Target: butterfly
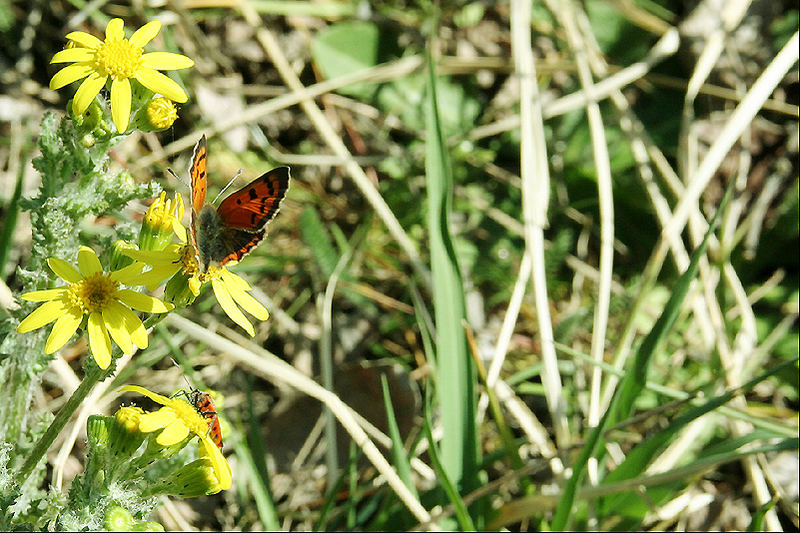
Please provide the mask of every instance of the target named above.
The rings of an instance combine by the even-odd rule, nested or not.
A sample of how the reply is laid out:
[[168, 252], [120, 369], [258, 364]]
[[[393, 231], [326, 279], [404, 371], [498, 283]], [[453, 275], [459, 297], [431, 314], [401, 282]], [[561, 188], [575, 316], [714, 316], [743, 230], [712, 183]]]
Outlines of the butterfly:
[[269, 171], [224, 199], [217, 208], [206, 203], [207, 183], [207, 144], [205, 134], [194, 147], [190, 170], [192, 207], [191, 232], [196, 255], [201, 272], [206, 273], [210, 266], [222, 266], [231, 261], [239, 261], [262, 241], [266, 234], [266, 225], [274, 218], [289, 187], [290, 176], [289, 167], [279, 167]]
[[207, 420], [209, 425], [209, 435], [212, 441], [221, 449], [223, 446], [220, 422], [211, 395], [194, 388], [191, 392], [187, 393], [184, 391], [183, 393], [197, 412]]

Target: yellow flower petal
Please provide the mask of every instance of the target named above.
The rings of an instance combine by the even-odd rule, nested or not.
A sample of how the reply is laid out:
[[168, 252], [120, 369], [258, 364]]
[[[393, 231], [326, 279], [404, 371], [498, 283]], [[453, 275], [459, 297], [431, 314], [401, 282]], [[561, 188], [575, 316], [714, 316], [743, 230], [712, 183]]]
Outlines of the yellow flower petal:
[[118, 392], [126, 392], [126, 391], [139, 393], [149, 398], [155, 402], [160, 404], [165, 405], [170, 403], [171, 399], [156, 393], [154, 393], [145, 388], [135, 385], [128, 385], [120, 388]]
[[267, 320], [269, 317], [269, 312], [264, 306], [249, 294], [245, 292], [233, 283], [228, 283], [226, 286], [236, 303], [249, 313], [259, 320]]
[[89, 315], [88, 324], [89, 343], [91, 352], [96, 362], [100, 368], [105, 370], [109, 365], [111, 361], [111, 341], [100, 312], [94, 312]]
[[187, 239], [186, 228], [183, 226], [178, 218], [173, 218], [173, 222], [172, 224], [174, 232], [181, 242], [185, 243]]
[[90, 34], [80, 31], [74, 31], [66, 35], [67, 39], [87, 48], [95, 49], [102, 45], [102, 41], [96, 37]]
[[56, 320], [66, 312], [66, 308], [62, 300], [52, 300], [40, 306], [19, 323], [17, 330], [18, 333], [26, 333], [39, 328]]
[[56, 90], [61, 88], [68, 84], [78, 80], [84, 78], [94, 71], [93, 67], [83, 64], [77, 64], [65, 67], [58, 71], [51, 80], [49, 86], [51, 90]]
[[106, 40], [119, 40], [124, 39], [124, 25], [122, 19], [118, 18], [114, 18], [109, 21], [105, 30]]
[[82, 280], [82, 276], [77, 270], [64, 260], [57, 258], [48, 258], [47, 262], [50, 268], [55, 274], [68, 283], [75, 283]]
[[120, 309], [125, 307], [117, 302], [110, 302], [102, 311], [103, 320], [114, 342], [121, 348], [124, 353], [129, 354], [133, 352], [133, 349], [130, 332], [126, 328], [125, 318]]
[[179, 103], [185, 103], [188, 98], [181, 86], [166, 75], [149, 68], [141, 67], [135, 72], [135, 78], [143, 85], [155, 93], [159, 93], [172, 100]]
[[122, 315], [126, 332], [129, 334], [132, 342], [141, 349], [147, 348], [148, 343], [147, 331], [139, 317], [132, 311], [118, 302], [112, 302], [112, 306], [118, 306], [117, 311]]
[[195, 297], [199, 295], [202, 284], [198, 276], [194, 275], [189, 278], [187, 283], [189, 288]]
[[252, 336], [256, 335], [255, 334], [254, 328], [234, 302], [230, 294], [222, 281], [218, 278], [212, 279], [212, 285], [216, 298], [220, 305], [229, 317]]
[[126, 78], [122, 79], [113, 79], [111, 86], [111, 103], [112, 119], [119, 133], [124, 133], [128, 126], [131, 108], [131, 90], [130, 81]]
[[170, 446], [179, 442], [186, 438], [189, 434], [189, 429], [182, 420], [177, 419], [165, 427], [163, 431], [158, 436], [156, 440], [157, 443], [163, 446]]
[[127, 289], [119, 289], [116, 294], [118, 299], [132, 309], [139, 311], [151, 313], [162, 313], [170, 311], [175, 307], [170, 303], [161, 301], [160, 299]]
[[90, 277], [95, 274], [103, 271], [102, 266], [95, 252], [90, 248], [85, 246], [81, 246], [78, 252], [78, 264], [80, 272], [84, 278]]
[[129, 41], [133, 45], [142, 48], [150, 42], [159, 32], [161, 28], [161, 22], [156, 20], [146, 24], [134, 32]]
[[44, 353], [49, 355], [60, 349], [73, 335], [82, 321], [83, 315], [71, 312], [67, 312], [60, 316], [54, 325], [46, 342]]
[[[142, 415], [139, 426], [140, 431], [147, 433], [148, 432], [152, 432], [164, 428], [173, 422], [178, 419], [177, 414], [171, 408], [163, 407], [157, 411]], [[131, 390], [127, 387], [123, 387], [123, 390], [127, 389]]]
[[141, 66], [147, 68], [158, 70], [175, 70], [188, 68], [194, 66], [194, 61], [190, 58], [183, 55], [167, 52], [150, 52], [152, 53], [143, 54]]
[[63, 63], [67, 62], [71, 63], [84, 62], [89, 62], [93, 60], [95, 55], [95, 51], [91, 49], [78, 47], [80, 48], [71, 48], [59, 51], [53, 57], [50, 62], [51, 64], [58, 63]]
[[209, 459], [217, 478], [220, 490], [229, 490], [232, 484], [232, 473], [229, 465], [221, 451], [209, 437], [205, 436], [200, 438], [199, 449], [199, 457], [205, 457]]
[[63, 296], [67, 288], [60, 288], [34, 291], [20, 295], [23, 300], [35, 302], [40, 302], [53, 300]]
[[124, 250], [123, 254], [133, 259], [150, 265], [167, 264], [175, 264], [180, 260], [182, 255], [181, 246], [176, 244], [172, 244], [167, 246], [164, 250], [156, 251], [132, 250]]
[[76, 116], [84, 113], [92, 101], [104, 86], [106, 82], [107, 76], [102, 76], [93, 70], [82, 83], [76, 92], [73, 101], [73, 112]]
[[165, 280], [173, 276], [181, 267], [180, 263], [173, 265], [157, 266], [143, 273], [128, 281], [127, 284], [133, 286], [145, 286], [151, 291], [152, 291]]
[[230, 283], [234, 284], [243, 291], [248, 291], [252, 289], [249, 283], [243, 278], [235, 274], [226, 268], [223, 268], [221, 274], [221, 276], [226, 283]]
[[127, 284], [128, 285], [136, 285], [130, 282], [134, 280], [139, 276], [145, 265], [141, 263], [134, 263], [132, 264], [110, 273], [110, 277], [112, 280]]

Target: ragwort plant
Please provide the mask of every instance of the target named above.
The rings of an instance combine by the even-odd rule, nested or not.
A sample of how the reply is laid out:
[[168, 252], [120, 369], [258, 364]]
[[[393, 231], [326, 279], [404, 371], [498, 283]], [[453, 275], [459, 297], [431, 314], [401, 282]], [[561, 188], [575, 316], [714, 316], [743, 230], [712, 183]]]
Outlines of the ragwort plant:
[[[32, 244], [26, 268], [18, 268], [21, 307], [0, 323], [0, 385], [8, 392], [0, 402], [0, 529], [25, 528], [68, 530], [124, 529], [163, 530], [160, 524], [144, 520], [161, 495], [195, 497], [227, 490], [232, 484], [231, 471], [218, 445], [208, 436], [212, 420], [201, 409], [177, 395], [169, 398], [135, 385], [119, 391], [136, 392], [163, 406], [154, 412], [124, 405], [113, 416], [90, 415], [87, 425], [88, 444], [84, 472], [74, 480], [68, 493], [41, 489], [47, 475], [45, 454], [91, 390], [114, 373], [120, 356], [148, 348], [148, 329], [176, 308], [190, 304], [209, 281], [224, 311], [252, 336], [253, 328], [238, 306], [261, 320], [268, 318], [267, 310], [247, 293], [251, 288], [243, 279], [220, 267], [201, 274], [181, 220], [184, 209], [180, 194], [169, 200], [155, 183], [137, 184], [126, 171], [114, 173], [109, 170], [109, 150], [134, 130], [157, 131], [169, 128], [178, 116], [175, 104], [188, 101], [182, 86], [158, 71], [190, 68], [194, 63], [189, 57], [169, 52], [144, 52], [144, 47], [160, 32], [161, 22], [151, 21], [126, 38], [122, 19], [111, 19], [102, 40], [85, 32], [69, 32], [67, 46], [53, 56], [51, 63], [71, 63], [54, 74], [50, 88], [59, 89], [81, 80], [63, 119], [50, 112], [42, 121], [39, 142], [41, 154], [33, 163], [43, 182], [36, 195], [20, 203], [31, 217]], [[84, 379], [56, 416], [30, 408], [44, 372], [56, 352], [80, 336], [87, 337], [90, 356], [83, 359]], [[130, 224], [116, 225], [113, 236], [85, 242], [80, 226], [90, 217], [121, 210], [130, 200], [155, 197], [138, 231]], [[169, 278], [164, 300], [142, 293], [140, 287], [155, 289]], [[197, 451], [186, 445], [198, 437]]]

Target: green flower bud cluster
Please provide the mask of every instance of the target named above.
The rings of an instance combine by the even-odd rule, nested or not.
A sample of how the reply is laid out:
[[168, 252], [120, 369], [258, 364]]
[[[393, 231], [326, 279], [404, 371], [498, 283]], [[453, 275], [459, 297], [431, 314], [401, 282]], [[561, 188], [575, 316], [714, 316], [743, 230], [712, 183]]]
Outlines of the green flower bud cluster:
[[85, 471], [74, 480], [70, 491], [68, 508], [60, 525], [67, 530], [89, 512], [93, 516], [105, 516], [104, 523], [108, 530], [164, 531], [158, 523], [136, 520], [134, 516], [144, 517], [157, 503], [156, 496], [166, 495], [182, 497], [196, 497], [218, 492], [219, 486], [210, 461], [205, 457], [192, 460], [197, 456], [193, 448], [186, 446], [194, 435], [190, 435], [178, 442], [165, 447], [157, 442], [157, 433], [140, 431], [139, 423], [145, 412], [139, 407], [123, 406], [112, 416], [91, 415], [87, 423], [88, 448]]

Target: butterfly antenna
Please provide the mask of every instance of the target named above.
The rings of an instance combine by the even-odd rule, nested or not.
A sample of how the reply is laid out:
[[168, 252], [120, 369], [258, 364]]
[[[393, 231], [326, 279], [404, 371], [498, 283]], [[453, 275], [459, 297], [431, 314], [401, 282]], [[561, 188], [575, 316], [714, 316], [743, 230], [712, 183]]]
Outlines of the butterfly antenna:
[[215, 198], [212, 204], [216, 204], [216, 203], [219, 198], [236, 180], [242, 173], [244, 169], [239, 169], [237, 173], [235, 175], [218, 194]]
[[189, 184], [182, 178], [174, 172], [171, 168], [167, 168], [167, 171], [178, 181], [184, 186], [189, 188]]
[[[187, 384], [189, 388], [189, 389], [194, 390], [195, 388], [188, 379], [185, 373], [182, 372], [182, 376]], [[183, 371], [184, 370], [182, 366], [177, 362], [176, 362], [174, 358], [170, 357], [174, 365]]]

